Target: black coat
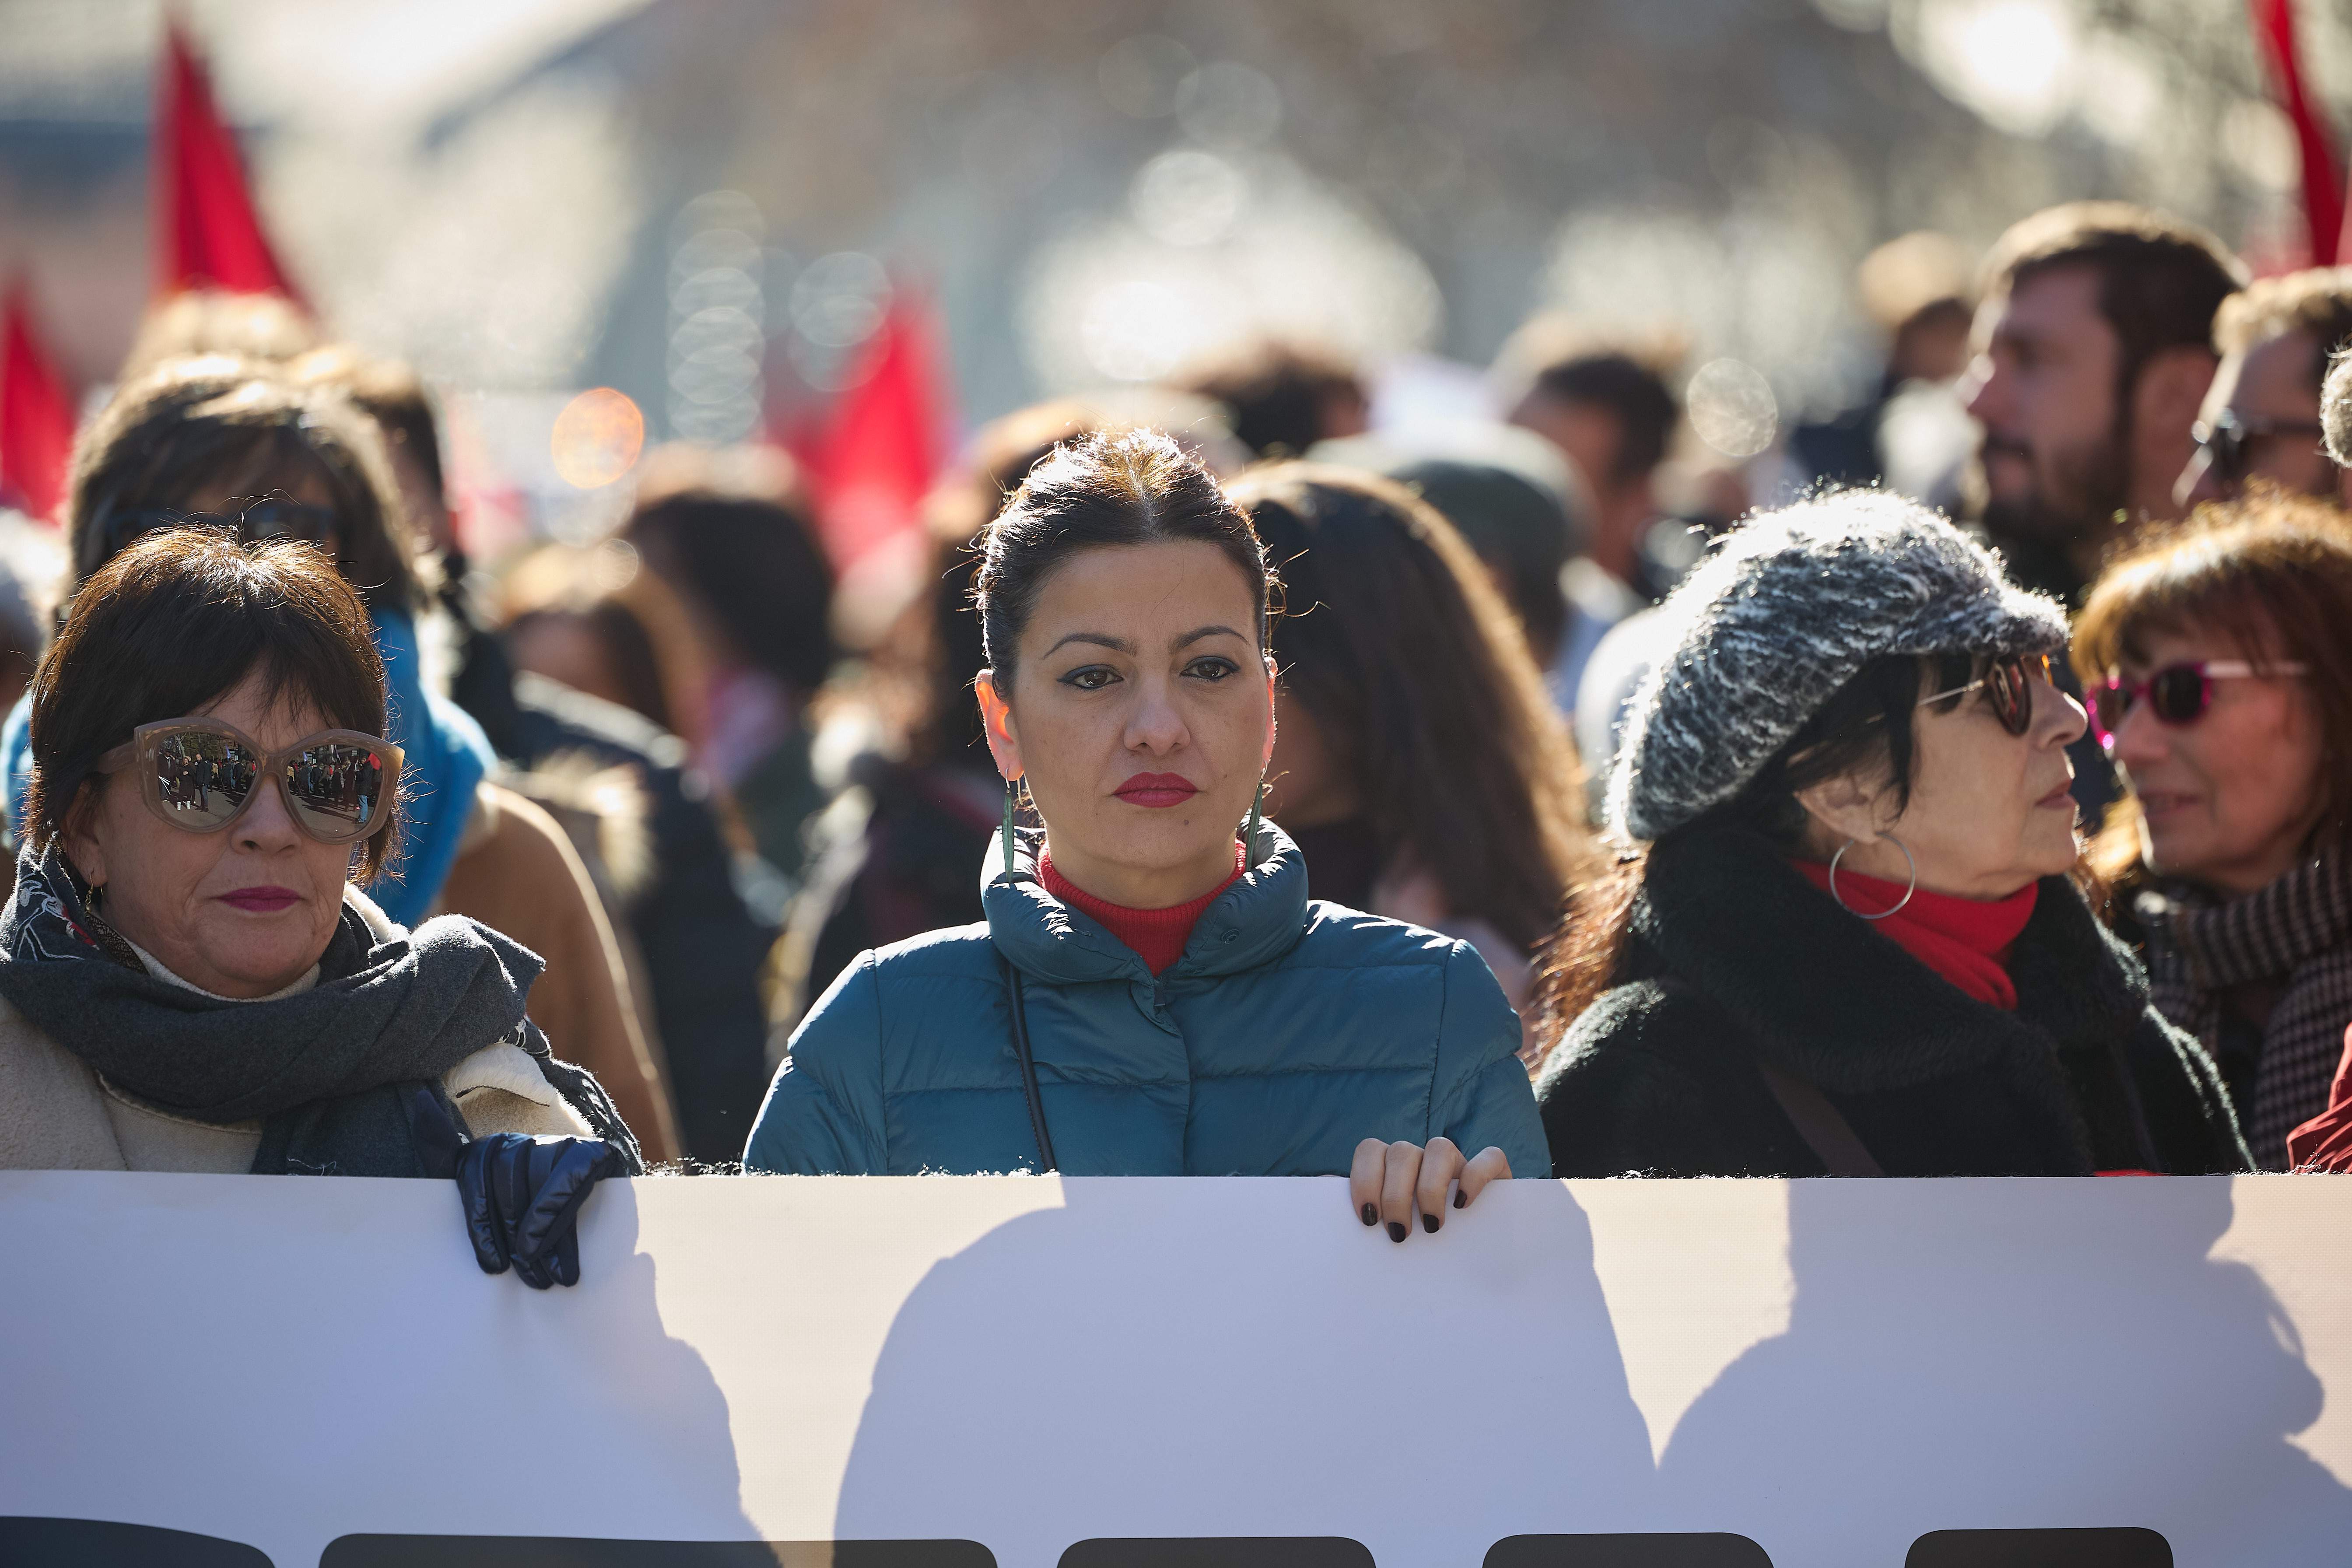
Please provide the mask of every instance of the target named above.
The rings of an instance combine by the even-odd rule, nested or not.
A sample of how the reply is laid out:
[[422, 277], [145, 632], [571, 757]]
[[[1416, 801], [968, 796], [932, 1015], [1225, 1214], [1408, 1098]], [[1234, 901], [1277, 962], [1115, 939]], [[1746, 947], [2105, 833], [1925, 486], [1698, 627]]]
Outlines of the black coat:
[[2207, 1054], [2148, 1007], [2146, 977], [2066, 879], [2047, 879], [2010, 963], [2019, 1005], [2013, 1014], [1971, 998], [1804, 879], [1766, 839], [1745, 832], [1716, 829], [1669, 841], [1654, 850], [1632, 914], [1618, 984], [1577, 1020], [1547, 1065], [1538, 1090], [1556, 1175], [1820, 1176], [1826, 1169], [1780, 1108], [1759, 1069], [1759, 1059], [1822, 1089], [1888, 1175], [2053, 1175], [2131, 1168], [2185, 1173], [2251, 1169], [2226, 1092]]
[[623, 897], [621, 913], [644, 958], [655, 1026], [664, 1052], [684, 1152], [696, 1160], [718, 1163], [738, 1159], [768, 1080], [767, 1021], [758, 981], [775, 932], [756, 920], [736, 889], [732, 858], [701, 779], [688, 772], [682, 743], [635, 711], [528, 673], [513, 678], [515, 761], [527, 770], [569, 755], [632, 768], [648, 801], [653, 874], [646, 885]]

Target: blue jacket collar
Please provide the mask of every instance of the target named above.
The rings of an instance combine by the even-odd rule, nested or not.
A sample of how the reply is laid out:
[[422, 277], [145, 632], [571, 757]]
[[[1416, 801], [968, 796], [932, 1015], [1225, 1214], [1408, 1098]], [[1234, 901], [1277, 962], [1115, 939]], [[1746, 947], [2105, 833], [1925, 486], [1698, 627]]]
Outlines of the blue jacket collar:
[[[1002, 836], [992, 837], [982, 868], [982, 901], [992, 941], [1001, 953], [1031, 978], [1054, 985], [1121, 980], [1154, 983], [1140, 956], [1090, 917], [1051, 896], [1036, 879], [1037, 835], [1017, 832], [1013, 868], [1004, 871]], [[1308, 899], [1307, 869], [1298, 847], [1275, 824], [1265, 820], [1259, 827], [1255, 865], [1223, 892], [1202, 916], [1180, 961], [1160, 978], [1222, 977], [1269, 963], [1289, 951], [1304, 933]]]

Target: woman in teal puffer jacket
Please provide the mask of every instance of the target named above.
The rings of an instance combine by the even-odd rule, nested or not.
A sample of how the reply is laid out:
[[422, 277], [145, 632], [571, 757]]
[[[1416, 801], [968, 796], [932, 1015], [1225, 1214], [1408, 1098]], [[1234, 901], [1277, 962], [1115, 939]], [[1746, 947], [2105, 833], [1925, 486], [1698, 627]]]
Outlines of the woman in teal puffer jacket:
[[[1273, 670], [1264, 650], [1271, 575], [1251, 526], [1210, 476], [1162, 434], [1127, 431], [1068, 445], [1035, 469], [986, 534], [975, 596], [991, 667], [976, 681], [992, 753], [1009, 784], [1006, 826], [982, 871], [985, 924], [930, 934], [860, 956], [807, 1015], [771, 1089], [744, 1155], [752, 1171], [904, 1174], [1057, 1169], [1068, 1174], [1349, 1174], [1358, 1217], [1402, 1241], [1417, 1210], [1429, 1231], [1496, 1177], [1549, 1173], [1513, 1011], [1473, 948], [1433, 932], [1308, 899], [1307, 870], [1293, 843], [1255, 809], [1273, 738]], [[1015, 831], [1011, 791], [1024, 784], [1044, 833]]]

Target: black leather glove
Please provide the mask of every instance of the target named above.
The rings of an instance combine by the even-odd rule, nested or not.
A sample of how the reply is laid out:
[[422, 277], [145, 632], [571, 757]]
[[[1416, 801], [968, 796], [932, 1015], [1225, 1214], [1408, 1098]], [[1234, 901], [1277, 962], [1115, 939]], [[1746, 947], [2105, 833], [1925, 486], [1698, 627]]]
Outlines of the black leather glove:
[[579, 1209], [598, 1179], [627, 1170], [624, 1152], [604, 1141], [567, 1137], [533, 1138], [513, 1133], [495, 1133], [468, 1142], [457, 1151], [455, 1174], [469, 1237], [483, 1271], [496, 1275], [511, 1266], [523, 1283], [536, 1289], [575, 1285], [581, 1276], [576, 1225]]

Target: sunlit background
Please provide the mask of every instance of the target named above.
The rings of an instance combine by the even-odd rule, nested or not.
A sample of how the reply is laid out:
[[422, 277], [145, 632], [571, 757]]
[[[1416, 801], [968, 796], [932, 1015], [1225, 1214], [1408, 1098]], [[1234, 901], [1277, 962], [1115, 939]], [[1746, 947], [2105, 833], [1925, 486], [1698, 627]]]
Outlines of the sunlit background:
[[[206, 52], [287, 264], [337, 332], [410, 359], [450, 394], [457, 464], [502, 475], [527, 524], [587, 531], [594, 496], [651, 440], [749, 437], [841, 390], [898, 289], [920, 290], [945, 336], [960, 429], [1045, 395], [1153, 381], [1218, 342], [1268, 326], [1353, 350], [1376, 372], [1375, 420], [1407, 400], [1476, 402], [1484, 369], [1512, 328], [1542, 305], [1687, 339], [1693, 430], [1729, 457], [1748, 456], [1793, 419], [1838, 406], [1875, 374], [1883, 349], [1853, 294], [1853, 264], [1878, 240], [1927, 226], [1977, 246], [2035, 206], [2082, 195], [2142, 198], [2210, 225], [2263, 265], [2297, 260], [2296, 155], [2236, 0], [191, 0], [181, 11]], [[146, 115], [162, 16], [154, 0], [0, 0], [0, 268], [27, 271], [57, 358], [82, 387], [112, 376], [148, 293]], [[2352, 8], [2302, 6], [2308, 69], [2340, 123], [2352, 107]]]

